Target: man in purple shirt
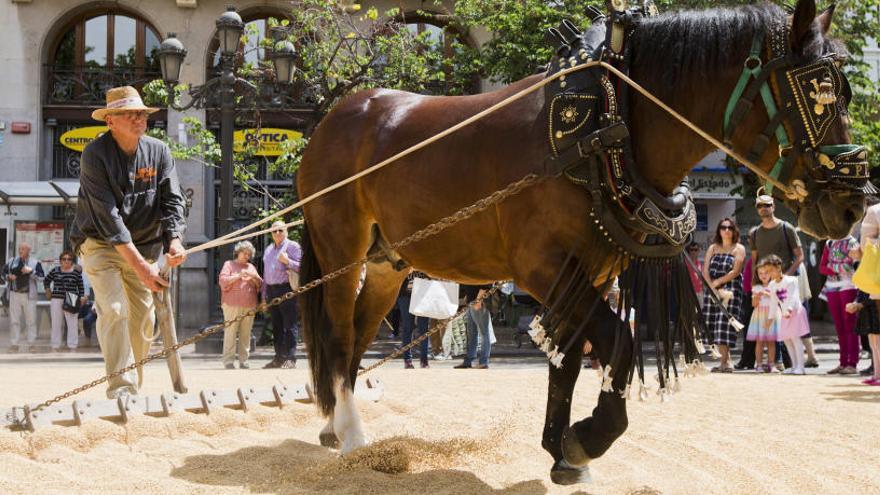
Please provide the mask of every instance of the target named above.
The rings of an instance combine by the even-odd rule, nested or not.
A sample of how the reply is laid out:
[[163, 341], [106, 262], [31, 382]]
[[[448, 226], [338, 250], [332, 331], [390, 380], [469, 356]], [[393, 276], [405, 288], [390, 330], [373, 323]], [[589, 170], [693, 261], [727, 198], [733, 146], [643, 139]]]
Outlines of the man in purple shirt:
[[[291, 291], [291, 279], [298, 280], [302, 250], [299, 244], [287, 238], [287, 230], [284, 221], [276, 221], [272, 224], [271, 231], [273, 243], [266, 248], [263, 255], [264, 271], [262, 288], [264, 300], [268, 302]], [[298, 327], [298, 304], [295, 298], [283, 302], [279, 305], [270, 308], [274, 344], [275, 358], [263, 368], [295, 368], [296, 339]]]

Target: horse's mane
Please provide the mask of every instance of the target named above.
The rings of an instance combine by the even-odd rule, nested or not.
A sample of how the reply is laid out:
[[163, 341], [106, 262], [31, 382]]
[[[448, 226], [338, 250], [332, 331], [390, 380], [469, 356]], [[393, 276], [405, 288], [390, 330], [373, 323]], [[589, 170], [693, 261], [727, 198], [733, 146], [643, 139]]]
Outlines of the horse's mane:
[[763, 4], [692, 11], [679, 11], [644, 20], [632, 34], [633, 64], [643, 74], [651, 74], [651, 78], [665, 86], [674, 87], [684, 82], [685, 76], [689, 81], [700, 80], [709, 82], [721, 72], [733, 66], [741, 66], [751, 45], [755, 33], [759, 31], [768, 32], [773, 21], [783, 18], [786, 14], [782, 8], [768, 3]]
[[[696, 11], [689, 10], [674, 12], [644, 20], [632, 34], [633, 64], [643, 74], [651, 74], [651, 79], [666, 87], [676, 87], [696, 80], [709, 85], [722, 71], [734, 67], [739, 71], [751, 45], [755, 32], [762, 31], [768, 33], [774, 21], [785, 20], [789, 13], [781, 7], [766, 2], [761, 4], [733, 7], [722, 7]], [[846, 56], [846, 50], [840, 42], [822, 36], [814, 24], [812, 35], [804, 45], [802, 54], [805, 59], [814, 59], [826, 53], [834, 52]]]

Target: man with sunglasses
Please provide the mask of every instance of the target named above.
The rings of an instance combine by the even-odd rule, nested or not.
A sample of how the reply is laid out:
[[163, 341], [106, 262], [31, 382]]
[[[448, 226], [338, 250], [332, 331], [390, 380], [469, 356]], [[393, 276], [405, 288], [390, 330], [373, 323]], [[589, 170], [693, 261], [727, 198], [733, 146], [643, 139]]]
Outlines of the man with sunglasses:
[[[756, 208], [762, 223], [749, 231], [749, 239], [752, 261], [752, 279], [753, 284], [759, 281], [755, 267], [758, 261], [772, 254], [780, 257], [783, 262], [784, 275], [796, 276], [800, 269], [805, 269], [803, 265], [804, 254], [800, 239], [794, 226], [785, 221], [775, 217], [775, 204], [773, 196], [762, 194], [756, 198]], [[754, 362], [754, 346], [746, 346], [742, 358], [736, 368], [741, 369], [752, 367]], [[818, 363], [815, 356], [811, 336], [807, 335], [803, 339], [808, 355], [806, 367], [817, 367]], [[777, 346], [778, 350], [783, 346]], [[782, 357], [787, 358], [787, 354]], [[748, 355], [751, 350], [751, 356]]]
[[[274, 298], [282, 296], [298, 287], [298, 278], [302, 253], [300, 245], [295, 241], [288, 239], [287, 225], [282, 221], [274, 221], [271, 227], [272, 243], [266, 247], [263, 257], [264, 269], [262, 292], [264, 301], [269, 302]], [[290, 299], [270, 308], [275, 356], [264, 368], [277, 368], [290, 369], [295, 368], [299, 313], [297, 299]]]
[[[97, 315], [97, 333], [108, 373], [112, 373], [146, 356], [151, 342], [145, 337], [153, 333], [155, 318], [152, 292], [158, 292], [169, 285], [160, 275], [157, 260], [164, 250], [169, 267], [180, 265], [185, 258], [182, 240], [185, 229], [184, 202], [170, 150], [163, 142], [145, 135], [148, 115], [159, 110], [144, 105], [137, 91], [132, 86], [109, 89], [106, 94], [106, 107], [95, 110], [91, 117], [107, 124], [109, 131], [88, 145], [82, 153], [80, 168], [80, 187], [75, 219], [71, 231], [71, 240], [94, 290]], [[113, 398], [136, 394], [142, 379], [141, 369], [137, 378], [132, 372], [110, 379], [106, 396]]]

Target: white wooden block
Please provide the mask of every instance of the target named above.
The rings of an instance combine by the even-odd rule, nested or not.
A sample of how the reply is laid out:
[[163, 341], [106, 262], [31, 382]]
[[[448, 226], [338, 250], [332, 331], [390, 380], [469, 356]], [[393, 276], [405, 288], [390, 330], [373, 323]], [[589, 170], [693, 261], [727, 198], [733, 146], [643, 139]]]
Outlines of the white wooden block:
[[84, 400], [74, 401], [73, 408], [77, 424], [80, 425], [85, 421], [95, 419], [105, 419], [117, 421], [125, 421], [124, 415], [120, 412], [120, 402], [117, 398], [112, 400]]
[[247, 409], [243, 406], [237, 390], [203, 390], [201, 393], [203, 397], [203, 402], [207, 403], [206, 409], [224, 408], [237, 409]]
[[202, 399], [200, 395], [192, 394], [181, 394], [174, 392], [162, 394], [161, 398], [163, 410], [166, 415], [187, 411], [199, 413], [204, 412], [204, 407]]
[[[44, 427], [53, 425], [57, 422], [63, 424], [75, 424], [75, 419], [72, 404], [68, 403], [62, 403], [49, 406], [38, 411], [33, 411], [29, 408], [26, 412], [28, 429], [34, 432], [37, 427]], [[37, 407], [35, 405], [30, 407]]]
[[274, 407], [278, 407], [277, 400], [273, 390], [270, 388], [245, 387], [238, 389], [239, 395], [243, 405], [249, 409], [253, 408], [257, 404]]
[[297, 385], [289, 387], [292, 392], [294, 396], [294, 400], [301, 403], [313, 403], [313, 396], [308, 385], [304, 384], [302, 385]]

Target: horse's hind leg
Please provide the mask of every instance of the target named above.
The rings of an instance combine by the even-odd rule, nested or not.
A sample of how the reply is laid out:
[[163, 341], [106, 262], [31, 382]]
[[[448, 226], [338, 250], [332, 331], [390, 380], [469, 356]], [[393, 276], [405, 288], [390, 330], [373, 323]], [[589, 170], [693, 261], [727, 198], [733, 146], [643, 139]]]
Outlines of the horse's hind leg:
[[376, 336], [384, 318], [394, 306], [402, 283], [406, 277], [408, 272], [395, 270], [389, 262], [367, 263], [367, 271], [364, 285], [357, 300], [355, 310], [355, 320], [356, 338], [354, 352], [350, 370], [351, 385], [354, 386], [362, 357]]
[[[357, 299], [355, 309], [355, 343], [349, 373], [352, 390], [356, 381], [359, 365], [364, 353], [373, 340], [384, 317], [392, 307], [396, 299], [401, 282], [406, 277], [406, 272], [400, 272], [393, 269], [389, 263], [368, 263], [364, 286]], [[353, 436], [340, 429], [340, 436], [336, 435], [335, 412], [328, 417], [328, 422], [319, 434], [319, 438], [322, 446], [339, 448], [339, 436], [348, 437]], [[349, 425], [360, 431], [360, 425]], [[343, 446], [343, 452], [349, 451]]]
[[[323, 411], [331, 418], [333, 431], [343, 445], [341, 451], [346, 452], [365, 445], [366, 441], [353, 397], [349, 373], [356, 341], [354, 322], [356, 293], [361, 271], [355, 268], [326, 283], [323, 287], [323, 313], [328, 320], [324, 327], [318, 327], [313, 323], [309, 330], [314, 351], [320, 359], [318, 367], [311, 363], [313, 375], [317, 375], [316, 392], [324, 404], [332, 404], [332, 409]], [[344, 224], [318, 221], [310, 222], [310, 241], [324, 274], [356, 261], [366, 254], [370, 243], [370, 224], [357, 218], [350, 217]], [[353, 205], [349, 206], [340, 201], [335, 204], [346, 211], [356, 211]], [[331, 430], [325, 428], [324, 443], [332, 443], [332, 437], [326, 434]]]

